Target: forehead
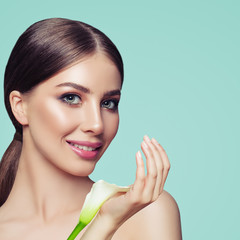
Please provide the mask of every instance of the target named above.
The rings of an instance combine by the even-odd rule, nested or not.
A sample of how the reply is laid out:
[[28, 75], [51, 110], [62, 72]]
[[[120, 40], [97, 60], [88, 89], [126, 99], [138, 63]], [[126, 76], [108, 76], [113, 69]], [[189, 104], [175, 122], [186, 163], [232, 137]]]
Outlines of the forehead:
[[39, 87], [47, 91], [51, 89], [67, 82], [70, 82], [81, 85], [87, 88], [92, 92], [99, 92], [103, 91], [104, 92], [113, 90], [117, 89], [121, 90], [121, 77], [119, 72], [115, 64], [107, 57], [104, 54], [98, 53], [91, 56], [85, 58], [69, 67], [52, 77], [40, 84]]

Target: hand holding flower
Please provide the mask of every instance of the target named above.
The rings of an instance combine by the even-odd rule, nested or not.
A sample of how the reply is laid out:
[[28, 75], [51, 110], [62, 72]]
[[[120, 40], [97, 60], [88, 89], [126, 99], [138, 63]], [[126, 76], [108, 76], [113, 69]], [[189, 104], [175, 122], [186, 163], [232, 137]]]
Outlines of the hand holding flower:
[[[95, 185], [86, 199], [80, 217], [79, 226], [83, 228], [88, 224], [97, 212], [99, 210], [97, 217], [96, 217], [82, 237], [81, 240], [95, 239], [97, 232], [98, 240], [103, 240], [110, 239], [118, 228], [129, 218], [140, 210], [156, 200], [162, 192], [170, 167], [167, 155], [161, 145], [154, 139], [150, 140], [146, 135], [141, 145], [141, 148], [146, 158], [147, 175], [145, 175], [145, 171], [143, 159], [141, 153], [137, 152], [136, 157], [137, 169], [135, 183], [130, 187], [119, 187], [115, 185], [106, 183], [101, 180]], [[104, 201], [111, 197], [107, 202]], [[70, 240], [76, 237], [72, 238], [67, 238]]]
[[117, 226], [117, 228], [125, 221], [137, 212], [143, 208], [156, 200], [163, 191], [164, 185], [170, 168], [170, 164], [166, 153], [160, 144], [154, 139], [150, 140], [146, 135], [141, 145], [142, 150], [146, 158], [147, 175], [145, 175], [144, 163], [140, 152], [137, 152], [136, 156], [137, 168], [136, 174], [136, 178], [134, 183], [126, 194], [121, 194], [108, 200], [102, 207], [98, 213], [99, 217], [103, 216], [107, 216], [112, 220], [113, 224]]

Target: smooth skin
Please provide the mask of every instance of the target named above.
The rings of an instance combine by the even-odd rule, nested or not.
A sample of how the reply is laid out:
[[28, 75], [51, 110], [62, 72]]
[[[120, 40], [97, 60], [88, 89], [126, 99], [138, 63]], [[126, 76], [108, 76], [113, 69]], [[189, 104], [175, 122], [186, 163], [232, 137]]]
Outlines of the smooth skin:
[[[51, 239], [66, 240], [76, 224], [86, 195], [90, 190], [93, 183], [88, 176], [94, 169], [96, 164], [115, 136], [118, 130], [119, 118], [117, 103], [120, 99], [121, 83], [120, 75], [116, 67], [109, 58], [100, 52], [85, 58], [38, 85], [29, 94], [22, 94], [14, 90], [10, 95], [10, 100], [13, 113], [23, 127], [23, 146], [15, 182], [9, 197], [6, 202], [0, 209], [0, 240], [12, 240], [19, 239], [30, 240]], [[136, 155], [136, 179], [129, 192], [125, 194], [118, 194], [105, 203], [92, 223], [80, 233], [78, 239], [85, 240], [136, 240], [148, 239], [155, 240], [181, 240], [181, 229], [179, 211], [176, 203], [170, 195], [163, 190], [170, 166], [166, 153], [158, 142], [145, 136], [141, 146], [142, 151], [146, 159], [147, 174], [145, 175], [143, 157], [139, 151]], [[94, 159], [85, 159], [77, 155], [69, 146], [69, 142], [73, 140], [95, 142], [101, 142], [102, 145]]]
[[[141, 147], [147, 161], [147, 175], [145, 176], [144, 164], [140, 152], [136, 153], [137, 167], [136, 179], [129, 192], [118, 197], [112, 199], [103, 205], [97, 217], [100, 219], [98, 227], [99, 231], [103, 227], [102, 222], [106, 222], [106, 229], [108, 224], [117, 228], [123, 224], [116, 233], [105, 230], [107, 234], [102, 231], [103, 235], [98, 239], [130, 239], [170, 239], [181, 239], [181, 229], [179, 212], [175, 200], [166, 192], [163, 189], [170, 166], [166, 153], [159, 143], [153, 138], [151, 141], [146, 135]], [[93, 231], [86, 234], [86, 239], [94, 239], [95, 232]], [[130, 219], [127, 222], [123, 223], [126, 219]], [[101, 216], [103, 219], [107, 218], [107, 220], [102, 220]], [[85, 234], [84, 237], [80, 239], [85, 239]], [[95, 226], [98, 224], [94, 222]]]

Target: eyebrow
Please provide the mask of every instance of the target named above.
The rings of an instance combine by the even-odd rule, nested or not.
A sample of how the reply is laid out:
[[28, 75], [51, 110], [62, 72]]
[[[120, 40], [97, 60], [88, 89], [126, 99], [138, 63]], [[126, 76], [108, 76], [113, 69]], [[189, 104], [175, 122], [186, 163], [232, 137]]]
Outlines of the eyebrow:
[[62, 83], [56, 86], [57, 87], [65, 87], [65, 86], [74, 88], [85, 93], [90, 93], [90, 90], [87, 88], [75, 83], [69, 82], [64, 82], [66, 83]]
[[105, 93], [104, 92], [104, 97], [108, 97], [116, 95], [120, 95], [119, 96], [121, 95], [121, 91], [118, 89], [116, 90], [109, 91]]
[[[80, 91], [88, 94], [91, 93], [90, 89], [78, 84], [70, 82], [64, 82], [66, 83], [62, 83], [56, 86], [57, 87], [65, 87], [65, 86], [74, 88]], [[114, 90], [108, 91], [104, 93], [104, 97], [114, 96], [115, 95], [121, 95], [121, 91], [118, 89]]]

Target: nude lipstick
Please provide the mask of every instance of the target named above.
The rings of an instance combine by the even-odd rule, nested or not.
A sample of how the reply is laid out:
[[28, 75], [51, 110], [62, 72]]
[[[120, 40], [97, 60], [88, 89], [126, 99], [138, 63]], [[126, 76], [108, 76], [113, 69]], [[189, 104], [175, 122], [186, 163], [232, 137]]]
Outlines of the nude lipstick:
[[95, 142], [81, 141], [77, 141], [73, 140], [71, 141], [67, 141], [67, 142], [73, 151], [80, 157], [84, 159], [86, 159], [90, 160], [95, 158], [99, 152], [100, 148], [102, 145], [102, 143], [100, 142]]

